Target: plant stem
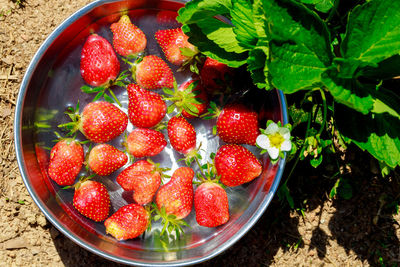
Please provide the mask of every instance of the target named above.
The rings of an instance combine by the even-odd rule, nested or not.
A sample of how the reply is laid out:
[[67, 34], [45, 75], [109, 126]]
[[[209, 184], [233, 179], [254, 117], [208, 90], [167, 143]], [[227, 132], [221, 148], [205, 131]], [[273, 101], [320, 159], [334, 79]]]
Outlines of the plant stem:
[[308, 115], [308, 119], [306, 132], [303, 145], [302, 146], [299, 153], [298, 154], [296, 158], [296, 160], [293, 166], [290, 171], [288, 176], [284, 184], [288, 184], [287, 183], [291, 177], [300, 159], [300, 155], [304, 152], [306, 141], [309, 135], [309, 131], [311, 127], [312, 113], [312, 111], [310, 111]]
[[327, 104], [326, 97], [325, 93], [321, 87], [320, 89], [321, 96], [323, 103], [323, 121], [319, 130], [318, 134], [316, 135], [320, 136], [325, 127], [327, 116]]
[[[205, 179], [207, 179], [207, 178], [203, 171], [199, 161], [197, 157], [196, 156], [194, 157], [197, 164], [199, 168], [200, 173], [203, 177]], [[206, 180], [202, 180], [204, 181]]]

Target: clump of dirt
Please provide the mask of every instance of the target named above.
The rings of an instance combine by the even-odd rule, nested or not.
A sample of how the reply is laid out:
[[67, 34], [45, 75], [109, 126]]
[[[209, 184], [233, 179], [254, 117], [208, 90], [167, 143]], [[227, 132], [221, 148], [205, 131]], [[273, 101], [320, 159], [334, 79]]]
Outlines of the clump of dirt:
[[[260, 266], [264, 265], [279, 266], [330, 266], [393, 265], [400, 264], [400, 214], [393, 215], [394, 203], [400, 198], [399, 177], [398, 172], [385, 179], [378, 176], [376, 162], [363, 154], [355, 148], [350, 147], [345, 160], [351, 171], [348, 175], [353, 189], [353, 196], [350, 200], [338, 199], [332, 200], [326, 195], [335, 182], [326, 178], [325, 169], [300, 168], [292, 178], [289, 184], [296, 203], [302, 203], [297, 211], [291, 210], [275, 197], [273, 202], [257, 224], [238, 242], [221, 255], [203, 264], [203, 266], [225, 265], [232, 266]], [[0, 205], [0, 266], [118, 266], [81, 248], [61, 234], [49, 223], [33, 202], [26, 189], [19, 173], [14, 150], [13, 131], [13, 119], [18, 91], [24, 72], [37, 49], [54, 28], [74, 12], [90, 2], [89, 0], [38, 0], [18, 1], [0, 0]]]

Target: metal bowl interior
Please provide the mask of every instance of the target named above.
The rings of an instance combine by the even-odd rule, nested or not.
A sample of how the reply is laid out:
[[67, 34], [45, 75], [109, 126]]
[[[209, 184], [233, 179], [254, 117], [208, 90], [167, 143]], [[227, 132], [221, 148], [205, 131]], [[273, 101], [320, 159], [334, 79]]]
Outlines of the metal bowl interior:
[[[277, 189], [285, 163], [285, 159], [273, 166], [265, 156], [261, 157], [264, 169], [262, 176], [245, 185], [227, 189], [229, 197], [231, 218], [225, 225], [212, 229], [197, 226], [193, 212], [186, 218], [189, 224], [194, 225], [179, 242], [171, 243], [167, 252], [163, 247], [162, 242], [154, 233], [137, 239], [120, 242], [105, 234], [103, 223], [96, 223], [85, 218], [75, 211], [71, 204], [73, 190], [63, 190], [47, 178], [45, 171], [49, 153], [42, 148], [51, 145], [52, 133], [60, 122], [66, 121], [63, 111], [79, 99], [82, 106], [94, 97], [81, 93], [79, 88], [84, 84], [79, 72], [79, 53], [86, 38], [92, 32], [96, 32], [111, 40], [111, 34], [107, 27], [119, 18], [121, 12], [128, 12], [133, 17], [141, 17], [140, 21], [134, 21], [149, 34], [154, 33], [155, 27], [154, 15], [160, 10], [178, 10], [185, 1], [162, 0], [138, 0], [136, 1], [96, 1], [78, 11], [60, 25], [46, 40], [39, 49], [28, 68], [22, 82], [17, 104], [15, 119], [15, 140], [18, 164], [25, 184], [34, 201], [52, 224], [73, 241], [92, 252], [111, 260], [125, 264], [146, 266], [150, 264], [154, 266], [173, 265], [180, 266], [198, 263], [218, 255], [242, 237], [256, 222], [266, 209]], [[287, 123], [287, 114], [285, 98], [280, 91], [272, 91], [264, 95], [264, 112], [269, 118]], [[212, 122], [205, 123], [193, 122], [206, 155], [216, 150], [223, 143], [211, 134]], [[112, 201], [111, 213], [132, 200], [130, 196], [123, 191], [114, 183], [117, 173], [107, 179], [99, 178], [109, 190]], [[163, 166], [175, 169], [179, 164], [175, 161], [181, 157], [168, 147], [164, 154], [155, 158]], [[154, 40], [148, 37], [150, 53], [162, 55]], [[115, 91], [122, 103], [126, 108], [128, 99], [122, 87]], [[176, 75], [179, 84], [189, 77], [184, 73]], [[120, 147], [121, 139], [115, 139], [112, 144]], [[48, 124], [51, 128], [41, 127]], [[157, 231], [157, 224], [153, 233]], [[254, 148], [247, 147], [255, 152]]]

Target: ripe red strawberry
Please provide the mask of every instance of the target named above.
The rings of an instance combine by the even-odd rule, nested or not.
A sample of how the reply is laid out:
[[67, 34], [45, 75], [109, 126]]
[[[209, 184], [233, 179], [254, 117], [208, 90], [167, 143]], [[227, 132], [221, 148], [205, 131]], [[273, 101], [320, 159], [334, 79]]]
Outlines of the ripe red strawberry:
[[160, 95], [155, 92], [150, 91], [146, 90], [135, 84], [130, 84], [127, 88], [129, 99], [128, 111], [129, 119], [134, 126], [142, 128], [149, 128], [154, 126], [158, 124], [164, 117], [166, 113], [167, 108], [165, 103]]
[[100, 36], [96, 34], [91, 34], [87, 39], [84, 45], [81, 53], [80, 70], [82, 77], [88, 85], [97, 86], [105, 86], [116, 78], [118, 74], [120, 69], [120, 65], [117, 57], [111, 45], [107, 40]]
[[128, 123], [128, 116], [113, 104], [103, 101], [89, 103], [85, 108], [80, 116], [79, 113], [79, 101], [76, 108], [70, 108], [67, 113], [72, 120], [72, 122], [60, 125], [58, 127], [64, 127], [71, 130], [72, 133], [78, 130], [80, 130], [90, 141], [98, 143], [104, 143], [113, 139], [124, 132]]
[[164, 10], [162, 10], [158, 12], [156, 16], [157, 23], [158, 23], [164, 26], [175, 27], [180, 27], [181, 25], [176, 19], [178, 15], [178, 13], [174, 11]]
[[216, 126], [219, 137], [226, 143], [256, 145], [256, 139], [260, 132], [258, 124], [258, 116], [256, 112], [245, 106], [241, 104], [231, 104], [224, 107], [224, 108], [218, 117]]
[[194, 176], [194, 172], [191, 168], [187, 167], [179, 167], [173, 174], [169, 182], [160, 188], [156, 195], [156, 204], [160, 210], [163, 206], [167, 215], [172, 214], [176, 216], [176, 219], [182, 219], [186, 217], [191, 211], [193, 202], [193, 191], [192, 180]]
[[112, 173], [118, 169], [125, 165], [128, 160], [128, 156], [124, 153], [117, 149], [111, 145], [107, 144], [99, 144], [92, 148], [89, 154], [88, 163], [89, 166], [92, 170], [95, 173], [102, 176], [106, 176]]
[[181, 28], [172, 29], [160, 30], [155, 33], [155, 37], [158, 43], [162, 49], [164, 53], [167, 60], [173, 64], [180, 66], [185, 62], [190, 60], [199, 53], [198, 49], [194, 46], [188, 42], [188, 36], [184, 34]]
[[204, 87], [208, 93], [213, 93], [222, 89], [223, 89], [223, 84], [227, 82], [225, 78], [226, 75], [231, 73], [232, 69], [225, 64], [221, 63], [214, 59], [207, 57], [200, 71], [200, 76], [202, 83]]
[[160, 153], [164, 148], [168, 144], [164, 136], [161, 132], [150, 129], [142, 128], [135, 128], [129, 135], [126, 140], [128, 151], [133, 156], [138, 158], [143, 157], [149, 157], [154, 156]]
[[168, 136], [171, 144], [174, 149], [179, 152], [185, 154], [189, 153], [195, 149], [196, 143], [196, 133], [194, 128], [184, 117], [180, 116], [175, 116], [170, 119], [167, 126]]
[[137, 204], [130, 204], [120, 208], [104, 222], [106, 229], [106, 233], [111, 235], [118, 240], [123, 240], [132, 239], [137, 237], [146, 231], [147, 228], [150, 221], [150, 216], [148, 212], [145, 208]]
[[119, 174], [117, 178], [117, 183], [120, 184], [123, 189], [127, 191], [132, 191], [134, 189], [133, 198], [138, 204], [143, 205], [150, 203], [152, 200], [161, 183], [162, 170], [155, 165], [151, 163], [146, 160], [141, 160], [134, 163], [128, 167]]
[[147, 41], [146, 37], [142, 30], [132, 23], [128, 15], [122, 15], [118, 22], [112, 24], [110, 28], [113, 34], [113, 44], [115, 49], [120, 55], [125, 56], [135, 56], [140, 53], [144, 51], [146, 47]]
[[232, 145], [225, 145], [220, 147], [215, 156], [215, 166], [217, 173], [220, 177], [220, 180], [224, 185], [232, 187], [240, 185], [249, 182], [260, 175], [262, 171], [262, 167], [258, 159], [248, 150], [244, 146]]
[[55, 181], [59, 186], [72, 185], [74, 182], [76, 177], [80, 171], [82, 167], [84, 160], [84, 152], [82, 147], [79, 142], [72, 139], [63, 139], [58, 142], [52, 149], [50, 153], [50, 160], [48, 168], [48, 173], [51, 179]]
[[88, 181], [78, 182], [75, 187], [75, 191], [73, 199], [73, 204], [76, 209], [83, 215], [97, 222], [105, 220], [108, 217], [110, 204], [110, 200], [108, 192], [105, 186], [99, 182], [87, 180]]
[[149, 90], [165, 88], [173, 88], [174, 77], [172, 71], [166, 63], [160, 58], [154, 55], [145, 56], [144, 58], [135, 65], [132, 70], [133, 76], [137, 84], [142, 87]]
[[207, 227], [215, 227], [221, 225], [225, 223], [229, 220], [229, 204], [227, 194], [223, 188], [219, 184], [212, 182], [204, 182], [196, 189], [194, 197], [194, 203], [196, 215], [196, 220], [199, 225]]

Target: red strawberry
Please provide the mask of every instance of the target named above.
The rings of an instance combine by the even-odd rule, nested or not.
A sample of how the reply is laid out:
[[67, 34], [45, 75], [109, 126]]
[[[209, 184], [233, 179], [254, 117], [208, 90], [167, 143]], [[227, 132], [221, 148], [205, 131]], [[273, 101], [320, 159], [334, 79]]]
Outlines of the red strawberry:
[[[219, 90], [223, 89], [223, 83], [227, 83], [226, 82], [225, 76], [233, 71], [232, 70], [232, 69], [225, 64], [221, 63], [214, 59], [207, 57], [200, 71], [200, 77], [204, 87], [205, 88], [207, 92], [212, 93]], [[215, 81], [220, 81], [218, 82]]]
[[57, 126], [59, 127], [68, 129], [73, 133], [79, 129], [90, 141], [98, 143], [108, 142], [124, 132], [128, 123], [128, 116], [113, 104], [102, 101], [89, 103], [85, 108], [80, 116], [79, 111], [79, 101], [75, 109], [71, 107], [66, 112], [72, 120], [71, 122]]
[[194, 203], [196, 214], [196, 220], [199, 225], [207, 227], [215, 227], [221, 225], [225, 223], [229, 220], [229, 204], [227, 194], [223, 188], [219, 184], [212, 182], [204, 182], [196, 189], [194, 197]]
[[245, 106], [241, 104], [232, 104], [224, 107], [217, 120], [217, 131], [220, 138], [226, 143], [243, 144], [256, 145], [256, 139], [260, 132], [258, 124], [258, 116], [256, 112]]
[[249, 182], [260, 175], [262, 171], [262, 167], [258, 159], [248, 150], [244, 146], [232, 145], [225, 145], [220, 147], [215, 156], [215, 166], [217, 173], [220, 177], [220, 180], [224, 185], [232, 187], [240, 185]]
[[178, 23], [176, 19], [178, 15], [178, 13], [174, 11], [164, 10], [160, 11], [159, 11], [156, 16], [157, 23], [171, 27], [180, 27], [181, 25], [182, 24]]
[[160, 153], [164, 148], [168, 144], [164, 136], [161, 132], [150, 129], [142, 128], [135, 128], [129, 135], [126, 140], [127, 144], [128, 152], [135, 157], [139, 158], [142, 157], [149, 157], [154, 156]]
[[193, 191], [192, 180], [194, 176], [194, 172], [191, 168], [187, 167], [179, 167], [173, 174], [169, 182], [161, 187], [157, 193], [156, 198], [156, 204], [160, 210], [163, 206], [167, 215], [172, 214], [176, 216], [176, 219], [182, 219], [186, 217], [191, 211], [193, 202]]
[[161, 175], [162, 177], [161, 169], [146, 160], [141, 160], [134, 163], [119, 174], [117, 178], [117, 183], [121, 185], [122, 188], [127, 191], [132, 191], [134, 189], [133, 198], [138, 204], [143, 205], [150, 203], [152, 200], [161, 183]]
[[194, 46], [188, 42], [188, 36], [183, 33], [181, 28], [174, 29], [160, 30], [155, 33], [155, 37], [158, 43], [162, 49], [168, 61], [170, 61], [172, 64], [180, 66], [185, 62], [190, 60], [199, 53], [198, 49]]
[[99, 144], [94, 147], [89, 153], [88, 164], [92, 171], [101, 176], [106, 176], [112, 173], [118, 169], [125, 165], [128, 160], [128, 158], [126, 154], [117, 149], [111, 145], [107, 144]]
[[103, 86], [107, 84], [116, 78], [118, 74], [120, 69], [120, 65], [117, 57], [111, 45], [107, 40], [100, 36], [96, 34], [91, 34], [87, 39], [83, 47], [81, 54], [80, 71], [82, 76], [86, 83], [93, 86]]
[[137, 237], [146, 231], [147, 228], [150, 221], [150, 216], [148, 212], [145, 208], [137, 204], [130, 204], [120, 208], [104, 222], [106, 229], [106, 233], [111, 235], [118, 240], [132, 239]]
[[184, 117], [180, 116], [175, 116], [170, 119], [167, 126], [168, 136], [171, 144], [174, 149], [179, 152], [185, 154], [189, 153], [195, 149], [196, 143], [196, 133], [194, 128]]
[[82, 167], [84, 160], [84, 152], [82, 147], [79, 142], [71, 139], [63, 139], [58, 142], [52, 149], [50, 153], [50, 160], [48, 168], [48, 173], [51, 179], [55, 181], [59, 186], [72, 185], [74, 182], [76, 177], [80, 171]]
[[192, 99], [187, 100], [196, 108], [193, 110], [189, 110], [194, 108], [189, 107], [185, 108], [185, 106], [182, 111], [182, 115], [187, 118], [191, 118], [198, 117], [202, 114], [207, 110], [208, 102], [208, 98], [206, 93], [204, 89], [201, 84], [197, 83], [194, 85], [194, 89], [190, 88], [190, 84], [194, 84], [195, 80], [189, 80], [181, 85], [178, 90], [182, 92], [186, 92], [189, 91], [189, 95], [191, 93], [195, 95], [196, 96], [192, 96]]
[[87, 181], [80, 182], [76, 185], [73, 200], [73, 204], [76, 209], [83, 215], [97, 222], [105, 220], [108, 217], [110, 204], [110, 200], [108, 192], [105, 186], [99, 182], [87, 180]]
[[128, 112], [130, 121], [134, 126], [142, 128], [149, 128], [154, 126], [158, 124], [164, 117], [166, 113], [167, 108], [165, 103], [160, 95], [155, 92], [150, 91], [146, 90], [135, 84], [130, 84], [127, 88], [129, 99]]
[[174, 77], [172, 71], [166, 63], [160, 58], [154, 55], [145, 56], [144, 58], [135, 65], [132, 70], [134, 78], [138, 85], [144, 88], [149, 90], [165, 88], [173, 88]]
[[136, 25], [132, 24], [128, 15], [122, 15], [118, 22], [112, 24], [110, 28], [113, 34], [113, 44], [115, 49], [120, 55], [125, 56], [135, 56], [140, 53], [143, 52], [146, 47], [147, 41], [146, 37], [142, 30], [137, 27]]

